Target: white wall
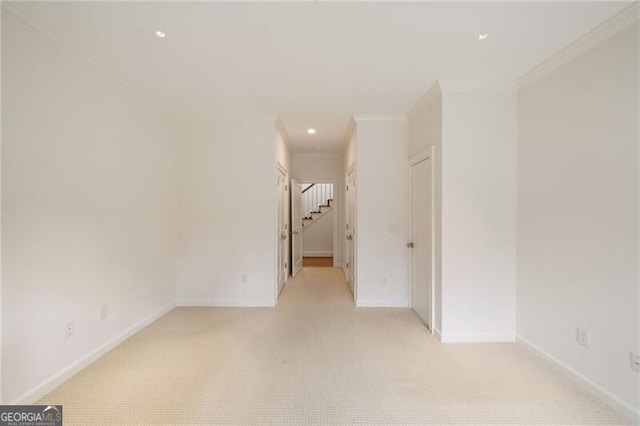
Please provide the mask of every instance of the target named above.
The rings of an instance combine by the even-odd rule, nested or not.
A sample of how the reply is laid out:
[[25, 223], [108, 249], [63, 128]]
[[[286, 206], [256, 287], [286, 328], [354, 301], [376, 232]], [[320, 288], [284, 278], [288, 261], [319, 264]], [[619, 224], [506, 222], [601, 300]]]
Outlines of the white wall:
[[[48, 39], [3, 16], [2, 25], [2, 119], [2, 248], [2, 324], [3, 402], [31, 403], [134, 330], [174, 305], [175, 297], [175, 148], [176, 134], [173, 119], [139, 96]], [[65, 339], [65, 323], [75, 322], [75, 335]], [[109, 318], [100, 321], [101, 304], [109, 304]]]
[[515, 326], [516, 168], [516, 109], [515, 94], [512, 87], [465, 90], [443, 88], [442, 131], [442, 341], [509, 341], [515, 339]]
[[277, 122], [276, 129], [276, 161], [282, 166], [290, 173], [291, 171], [291, 154], [286, 137], [286, 135], [281, 125]]
[[348, 130], [344, 152], [343, 159], [344, 157], [344, 169], [343, 174], [346, 175], [350, 168], [354, 165], [356, 161], [357, 147], [357, 125], [354, 119], [350, 125]]
[[356, 117], [357, 127], [357, 149], [356, 153], [357, 173], [356, 195], [357, 199], [357, 306], [408, 306], [408, 271], [407, 224], [408, 168], [407, 164], [408, 148], [407, 122], [405, 119]]
[[432, 146], [434, 155], [433, 164], [434, 186], [433, 201], [433, 218], [434, 228], [433, 232], [434, 244], [433, 262], [434, 274], [433, 292], [434, 324], [434, 329], [441, 334], [442, 326], [442, 278], [441, 274], [442, 248], [441, 231], [442, 227], [441, 210], [441, 197], [442, 123], [442, 95], [440, 86], [437, 82], [410, 112], [408, 124], [409, 132], [409, 156], [414, 155]]
[[333, 257], [333, 252], [334, 234], [333, 230], [334, 226], [334, 218], [335, 208], [333, 208], [320, 217], [309, 223], [304, 227], [302, 239], [303, 256], [312, 257]]
[[440, 150], [442, 143], [442, 91], [439, 82], [436, 82], [416, 105], [412, 109], [409, 114], [409, 157], [417, 154], [431, 146], [435, 146]]
[[[336, 226], [336, 245], [334, 255], [334, 266], [338, 267], [343, 264], [344, 254], [344, 241], [345, 189], [345, 176], [343, 164], [344, 160], [343, 155], [319, 153], [295, 153], [292, 157], [292, 177], [303, 182], [334, 182], [334, 209], [337, 215]], [[303, 250], [307, 250], [303, 241]]]
[[[517, 257], [518, 277], [517, 298], [518, 308], [517, 327], [519, 336], [598, 386], [630, 412], [639, 408], [640, 376], [629, 368], [629, 352], [640, 350], [638, 314], [639, 310], [638, 233], [639, 212], [638, 133], [639, 53], [638, 24], [632, 27], [575, 58], [558, 69], [520, 90], [518, 96], [518, 238]], [[591, 347], [587, 349], [577, 344], [575, 336], [577, 325], [591, 331]]]
[[275, 118], [223, 118], [219, 119], [181, 119], [182, 134], [179, 154], [180, 234], [177, 288], [178, 305], [269, 306], [274, 305], [275, 249], [274, 243], [276, 222], [275, 198], [276, 170], [274, 163], [276, 139]]

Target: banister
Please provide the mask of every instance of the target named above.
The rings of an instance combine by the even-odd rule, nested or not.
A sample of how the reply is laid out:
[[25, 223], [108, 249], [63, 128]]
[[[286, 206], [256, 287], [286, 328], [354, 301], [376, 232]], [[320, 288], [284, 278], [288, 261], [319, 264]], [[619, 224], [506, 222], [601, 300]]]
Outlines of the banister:
[[303, 190], [302, 191], [303, 194], [316, 185], [317, 184], [313, 183], [312, 184]]
[[303, 209], [302, 213], [302, 217], [308, 220], [314, 220], [314, 214], [319, 214], [323, 213], [323, 208], [328, 208], [332, 207], [330, 200], [333, 200], [333, 183], [312, 183], [302, 191], [302, 205]]

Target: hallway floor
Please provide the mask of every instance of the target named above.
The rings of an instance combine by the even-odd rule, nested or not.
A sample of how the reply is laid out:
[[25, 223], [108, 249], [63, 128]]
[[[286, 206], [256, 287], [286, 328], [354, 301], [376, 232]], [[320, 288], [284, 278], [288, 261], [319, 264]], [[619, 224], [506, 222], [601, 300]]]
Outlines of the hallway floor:
[[333, 267], [333, 257], [303, 257], [303, 267]]
[[440, 344], [408, 309], [355, 308], [340, 268], [304, 268], [285, 288], [277, 308], [177, 308], [131, 338], [44, 398], [40, 404], [63, 404], [65, 424], [286, 424], [290, 425], [333, 424], [369, 425], [376, 424], [524, 424], [622, 424], [623, 419], [517, 344]]

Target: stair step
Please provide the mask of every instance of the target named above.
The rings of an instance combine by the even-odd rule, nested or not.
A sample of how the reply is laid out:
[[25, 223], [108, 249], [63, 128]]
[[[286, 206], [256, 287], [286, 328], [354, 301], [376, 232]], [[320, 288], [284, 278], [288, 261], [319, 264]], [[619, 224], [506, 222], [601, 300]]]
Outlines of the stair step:
[[324, 214], [327, 210], [324, 209], [328, 209], [332, 207], [331, 203], [334, 199], [327, 199], [327, 204], [318, 205], [318, 210], [309, 212], [309, 216], [302, 217], [302, 221], [313, 221], [318, 217], [315, 215], [320, 215]]

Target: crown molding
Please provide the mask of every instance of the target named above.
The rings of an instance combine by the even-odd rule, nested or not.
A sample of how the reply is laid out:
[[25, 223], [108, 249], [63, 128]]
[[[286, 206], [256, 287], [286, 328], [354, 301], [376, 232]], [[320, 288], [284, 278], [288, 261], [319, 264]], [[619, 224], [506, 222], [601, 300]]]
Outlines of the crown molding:
[[517, 79], [517, 89], [519, 90], [531, 84], [541, 78], [557, 69], [580, 55], [619, 33], [640, 20], [640, 4], [636, 0], [633, 4], [581, 37], [568, 46], [558, 52]]
[[291, 155], [291, 139], [280, 117], [278, 115], [275, 122], [276, 128], [280, 133], [288, 150], [289, 150]]
[[6, 18], [41, 36], [45, 41], [75, 57], [95, 71], [111, 79], [122, 87], [139, 96], [161, 111], [175, 118], [176, 116], [171, 110], [155, 98], [131, 83], [74, 42], [66, 35], [50, 26], [32, 15], [16, 4], [16, 2], [2, 2], [1, 7], [1, 14], [3, 19]]
[[349, 122], [342, 146], [341, 151], [343, 155], [348, 146], [350, 140], [355, 133], [356, 135], [357, 129], [357, 123], [354, 116], [352, 116]]
[[291, 153], [292, 158], [297, 157], [307, 157], [320, 158], [318, 157], [327, 158], [342, 158], [342, 152], [338, 151], [339, 152], [332, 151], [328, 152], [306, 151], [299, 151]]
[[407, 117], [403, 115], [354, 115], [353, 118], [356, 122], [365, 121], [406, 121]]
[[347, 139], [349, 138], [356, 132], [357, 128], [357, 123], [354, 116], [352, 116], [349, 121], [349, 124], [347, 128], [347, 133], [346, 135]]
[[437, 97], [437, 96], [442, 94], [441, 86], [439, 80], [437, 80], [418, 101], [410, 110], [407, 115], [410, 118], [412, 118], [420, 108], [424, 105], [429, 103]]
[[442, 93], [481, 93], [510, 92], [514, 92], [516, 87], [514, 82], [502, 83], [474, 84], [461, 84], [444, 82], [440, 82], [440, 88]]

